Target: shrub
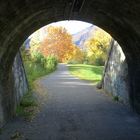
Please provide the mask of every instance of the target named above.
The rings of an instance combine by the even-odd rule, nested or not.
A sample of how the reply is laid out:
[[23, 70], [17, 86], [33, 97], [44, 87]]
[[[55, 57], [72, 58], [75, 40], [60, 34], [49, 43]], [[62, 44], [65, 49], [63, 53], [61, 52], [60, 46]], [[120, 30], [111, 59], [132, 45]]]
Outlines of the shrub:
[[32, 53], [32, 57], [33, 61], [36, 61], [34, 62], [39, 63], [45, 68], [49, 71], [51, 71], [55, 70], [58, 62], [57, 63], [57, 58], [55, 56], [51, 55], [47, 56], [48, 57], [43, 56], [40, 52], [35, 51], [33, 52]]
[[75, 60], [71, 60], [66, 63], [70, 64], [79, 64], [79, 62]]
[[99, 57], [95, 59], [95, 65], [100, 66], [104, 66], [105, 62], [105, 60], [101, 57]]
[[57, 65], [58, 62], [56, 57], [55, 56], [51, 56], [51, 55], [47, 57], [46, 60], [46, 66], [47, 70], [52, 71], [56, 69]]
[[44, 58], [42, 54], [38, 52], [33, 52], [32, 54], [32, 58], [35, 62], [40, 63], [42, 63], [43, 65]]
[[119, 97], [117, 96], [113, 96], [113, 100], [115, 101], [119, 101]]

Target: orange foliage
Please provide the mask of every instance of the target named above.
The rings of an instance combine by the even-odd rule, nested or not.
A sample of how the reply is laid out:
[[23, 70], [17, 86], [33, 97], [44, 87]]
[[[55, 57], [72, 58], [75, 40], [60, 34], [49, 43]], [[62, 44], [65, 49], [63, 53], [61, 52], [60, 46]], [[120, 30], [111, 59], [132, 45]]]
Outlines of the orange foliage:
[[63, 62], [69, 59], [70, 59], [70, 58], [73, 53], [75, 47], [74, 46], [72, 42], [72, 36], [68, 33], [66, 29], [62, 27], [58, 27], [50, 26], [47, 29], [47, 36], [41, 44], [39, 48], [38, 48], [41, 53], [45, 56], [52, 55], [56, 56], [60, 62]]

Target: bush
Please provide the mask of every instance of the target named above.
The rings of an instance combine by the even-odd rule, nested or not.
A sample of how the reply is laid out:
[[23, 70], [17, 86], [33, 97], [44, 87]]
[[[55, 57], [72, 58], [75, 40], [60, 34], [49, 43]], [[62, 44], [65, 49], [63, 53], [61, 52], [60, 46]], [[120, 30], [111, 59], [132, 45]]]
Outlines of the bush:
[[56, 57], [55, 56], [51, 56], [51, 55], [47, 57], [46, 60], [46, 64], [45, 65], [48, 70], [51, 71], [55, 70], [57, 66], [58, 62]]
[[[42, 76], [46, 75], [52, 72], [56, 69], [57, 65], [57, 58], [53, 56], [44, 57], [42, 54], [38, 53], [35, 53], [34, 51], [34, 55], [33, 55], [28, 59], [25, 61], [24, 60], [24, 64], [28, 80], [29, 84], [29, 85], [32, 89], [33, 85], [33, 81], [34, 81], [38, 78]], [[26, 55], [25, 56], [26, 58]]]
[[95, 60], [95, 65], [100, 66], [104, 66], [105, 62], [105, 60], [101, 57], [97, 58]]
[[41, 53], [37, 52], [34, 51], [33, 54], [26, 55], [26, 54], [27, 53], [22, 51], [22, 56], [24, 56], [23, 62], [25, 67], [26, 72], [28, 81], [29, 83], [29, 87], [30, 89], [28, 93], [24, 95], [16, 111], [18, 116], [22, 116], [26, 119], [28, 120], [32, 120], [37, 112], [35, 111], [38, 111], [38, 103], [36, 99], [34, 98], [33, 94], [33, 90], [34, 84], [33, 84], [35, 80], [42, 76], [47, 75], [56, 69], [57, 63], [57, 58], [53, 56], [44, 57]]
[[32, 58], [35, 62], [43, 64], [45, 60], [44, 56], [40, 53], [38, 52], [33, 52], [32, 54]]
[[70, 60], [66, 63], [71, 64], [79, 64], [79, 62], [75, 60]]
[[32, 55], [32, 58], [34, 62], [39, 63], [46, 69], [48, 70], [46, 71], [51, 71], [55, 70], [58, 63], [57, 58], [55, 56], [51, 55], [50, 55], [46, 57], [44, 56], [39, 52], [34, 51]]
[[94, 55], [89, 57], [88, 57], [86, 62], [88, 62], [83, 64], [86, 64], [99, 66], [104, 66], [105, 62], [106, 59], [102, 56], [95, 57]]

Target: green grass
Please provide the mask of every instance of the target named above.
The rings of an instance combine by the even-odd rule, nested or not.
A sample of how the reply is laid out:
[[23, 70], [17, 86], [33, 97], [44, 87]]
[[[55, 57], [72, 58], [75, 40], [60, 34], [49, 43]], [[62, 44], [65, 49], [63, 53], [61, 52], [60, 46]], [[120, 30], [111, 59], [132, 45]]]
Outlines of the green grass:
[[29, 84], [29, 85], [32, 89], [33, 85], [33, 82], [37, 79], [45, 75], [47, 75], [51, 72], [50, 71], [43, 67], [40, 63], [36, 63], [32, 61], [25, 61], [24, 64], [26, 72], [27, 77]]
[[117, 96], [113, 96], [113, 100], [115, 101], [119, 101], [119, 97]]
[[35, 115], [37, 111], [38, 106], [37, 101], [33, 96], [32, 92], [30, 91], [24, 95], [21, 101], [19, 106], [18, 106], [16, 111], [17, 115], [22, 117], [27, 120], [32, 120]]
[[2, 134], [3, 130], [4, 129], [0, 128], [0, 136]]
[[40, 63], [36, 63], [33, 61], [24, 61], [24, 65], [28, 81], [29, 85], [29, 92], [24, 95], [21, 101], [19, 106], [17, 108], [16, 112], [17, 116], [20, 116], [27, 120], [29, 120], [29, 121], [33, 119], [35, 115], [38, 110], [38, 103], [34, 96], [33, 97], [34, 81], [41, 77], [45, 75], [47, 75], [53, 71], [48, 70], [41, 65]]
[[99, 82], [101, 80], [103, 72], [104, 67], [102, 66], [97, 66], [82, 64], [69, 64], [68, 66], [69, 70], [72, 75], [76, 76], [81, 79], [86, 80], [93, 82]]

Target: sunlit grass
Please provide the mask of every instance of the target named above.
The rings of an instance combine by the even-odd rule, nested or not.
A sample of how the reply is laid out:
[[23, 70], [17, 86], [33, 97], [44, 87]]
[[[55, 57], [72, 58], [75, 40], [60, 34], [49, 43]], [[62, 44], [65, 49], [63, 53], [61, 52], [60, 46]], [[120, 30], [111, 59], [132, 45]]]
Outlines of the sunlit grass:
[[71, 74], [81, 79], [86, 80], [93, 82], [99, 82], [101, 80], [103, 72], [104, 67], [102, 66], [84, 65], [86, 64], [69, 64], [68, 67]]

